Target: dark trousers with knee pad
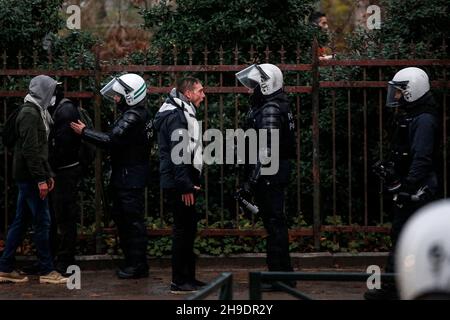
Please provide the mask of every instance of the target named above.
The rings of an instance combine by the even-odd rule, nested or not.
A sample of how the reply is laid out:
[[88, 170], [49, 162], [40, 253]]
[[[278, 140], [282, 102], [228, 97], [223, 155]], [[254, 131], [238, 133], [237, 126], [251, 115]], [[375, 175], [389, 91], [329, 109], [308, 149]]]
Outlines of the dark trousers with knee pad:
[[421, 207], [427, 203], [423, 202], [406, 202], [401, 208], [394, 204], [393, 207], [393, 218], [390, 236], [391, 238], [392, 246], [388, 256], [387, 263], [385, 268], [385, 272], [390, 273], [395, 273], [395, 260], [396, 246], [400, 235], [406, 223], [413, 214]]
[[123, 252], [125, 259], [126, 267], [134, 267], [142, 269], [148, 269], [147, 256], [146, 254], [148, 238], [144, 218], [144, 188], [129, 189], [112, 187], [113, 205], [113, 219], [117, 225], [120, 242], [120, 246]]
[[269, 271], [292, 271], [291, 261], [289, 253], [289, 243], [288, 230], [286, 216], [284, 212], [284, 186], [279, 184], [273, 184], [267, 185], [264, 179], [261, 179], [256, 186], [255, 191], [255, 196], [265, 228], [268, 234], [267, 241], [267, 263]]

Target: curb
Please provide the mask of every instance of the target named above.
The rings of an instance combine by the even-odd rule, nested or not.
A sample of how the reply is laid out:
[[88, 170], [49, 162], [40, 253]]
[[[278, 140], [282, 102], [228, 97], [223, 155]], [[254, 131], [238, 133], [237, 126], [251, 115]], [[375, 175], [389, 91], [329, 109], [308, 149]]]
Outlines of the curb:
[[[370, 265], [375, 265], [384, 266], [388, 256], [388, 252], [341, 253], [335, 253], [322, 252], [318, 253], [291, 253], [291, 258], [292, 264], [295, 269], [312, 268], [334, 268], [357, 267], [366, 267]], [[205, 268], [233, 268], [256, 268], [260, 269], [266, 267], [266, 254], [262, 253], [255, 253], [251, 254], [243, 254], [224, 256], [217, 256], [199, 255], [197, 266]], [[106, 255], [88, 255], [86, 256], [77, 256], [76, 260], [81, 269], [91, 270], [114, 269], [124, 260], [120, 256]], [[155, 257], [148, 258], [150, 267], [163, 268], [171, 268], [171, 256]], [[16, 256], [18, 266], [26, 265], [32, 262], [36, 261], [36, 257], [32, 256]]]

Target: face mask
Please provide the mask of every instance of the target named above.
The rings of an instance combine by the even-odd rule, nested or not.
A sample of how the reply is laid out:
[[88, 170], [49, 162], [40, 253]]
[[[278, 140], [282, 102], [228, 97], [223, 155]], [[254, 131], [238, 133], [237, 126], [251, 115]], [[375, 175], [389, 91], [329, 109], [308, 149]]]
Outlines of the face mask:
[[50, 106], [52, 106], [52, 108], [55, 104], [56, 100], [56, 96], [52, 96], [51, 100], [50, 101]]

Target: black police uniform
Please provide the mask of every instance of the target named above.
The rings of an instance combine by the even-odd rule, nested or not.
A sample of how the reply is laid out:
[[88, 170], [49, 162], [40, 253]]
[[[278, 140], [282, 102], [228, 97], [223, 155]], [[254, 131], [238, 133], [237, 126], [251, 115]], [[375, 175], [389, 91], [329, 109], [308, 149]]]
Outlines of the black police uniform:
[[[273, 175], [260, 175], [260, 168], [259, 164], [250, 167], [250, 185], [253, 185], [253, 189], [256, 201], [259, 206], [264, 225], [268, 233], [267, 244], [267, 263], [269, 271], [293, 271], [289, 253], [289, 243], [287, 221], [284, 211], [284, 197], [285, 189], [289, 180], [290, 168], [289, 159], [295, 157], [296, 144], [295, 141], [295, 129], [294, 120], [289, 107], [289, 102], [286, 94], [281, 89], [271, 95], [265, 96], [261, 95], [258, 86], [254, 92], [252, 101], [252, 105], [247, 118], [248, 126], [258, 131], [260, 129], [279, 129], [279, 171]], [[270, 134], [268, 134], [268, 147], [271, 148], [272, 144], [272, 140]]]
[[[436, 104], [433, 95], [429, 92], [413, 103], [407, 104], [396, 119], [396, 124], [391, 147], [391, 160], [394, 164], [394, 169], [402, 184], [399, 190], [395, 191], [398, 195], [393, 207], [393, 219], [391, 235], [393, 249], [391, 250], [385, 272], [394, 272], [394, 250], [400, 233], [408, 218], [418, 209], [438, 197], [440, 191], [437, 170], [439, 170], [439, 135], [440, 127]], [[426, 186], [426, 191], [419, 201], [413, 201], [409, 195], [416, 194], [419, 189]]]
[[[440, 128], [437, 108], [432, 94], [429, 92], [415, 102], [405, 104], [395, 117], [395, 125], [390, 148], [391, 153], [389, 161], [393, 163], [393, 175], [395, 175], [395, 181], [399, 180], [401, 186], [393, 191], [395, 195], [392, 209], [393, 217], [391, 232], [392, 248], [389, 254], [385, 269], [386, 273], [395, 273], [395, 250], [398, 239], [407, 220], [421, 207], [439, 197], [440, 191], [439, 175], [437, 171], [439, 167], [439, 134]], [[374, 289], [366, 291], [364, 295], [365, 299], [370, 300], [399, 299], [395, 282], [387, 281], [382, 284], [381, 289]], [[417, 194], [420, 189], [427, 190], [419, 197], [412, 200], [411, 195]]]
[[111, 181], [113, 204], [113, 217], [118, 229], [121, 247], [125, 257], [126, 266], [118, 274], [121, 278], [148, 276], [148, 267], [146, 254], [147, 244], [147, 234], [144, 219], [144, 189], [148, 183], [151, 129], [152, 120], [143, 100], [137, 105], [129, 108], [116, 120], [109, 133], [103, 133], [86, 128], [83, 132], [82, 138], [96, 145], [110, 150], [112, 166]]

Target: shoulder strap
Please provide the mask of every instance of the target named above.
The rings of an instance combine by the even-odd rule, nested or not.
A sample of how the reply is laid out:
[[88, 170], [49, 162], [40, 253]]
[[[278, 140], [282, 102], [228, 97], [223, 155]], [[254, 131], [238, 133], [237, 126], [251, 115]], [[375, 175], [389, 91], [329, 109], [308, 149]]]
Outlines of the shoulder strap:
[[54, 118], [54, 117], [59, 110], [60, 110], [62, 105], [67, 102], [72, 102], [69, 99], [65, 98], [63, 98], [59, 103], [57, 107], [55, 109], [52, 115], [52, 118]]

